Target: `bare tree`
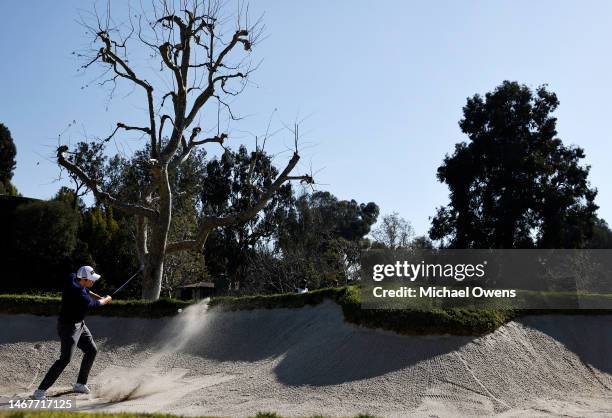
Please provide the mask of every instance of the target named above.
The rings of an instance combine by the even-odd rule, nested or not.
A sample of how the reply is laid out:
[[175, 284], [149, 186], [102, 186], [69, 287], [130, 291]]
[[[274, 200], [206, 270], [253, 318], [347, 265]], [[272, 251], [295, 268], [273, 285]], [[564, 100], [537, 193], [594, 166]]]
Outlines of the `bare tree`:
[[[260, 37], [263, 29], [260, 20], [249, 22], [248, 9], [240, 4], [236, 16], [230, 20], [221, 17], [222, 4], [214, 0], [154, 0], [150, 10], [141, 9], [140, 13], [129, 12], [129, 24], [115, 25], [110, 15], [110, 2], [104, 19], [96, 11], [93, 15], [94, 24], [84, 22], [92, 36], [94, 48], [87, 60], [83, 67], [88, 68], [95, 64], [100, 65], [107, 76], [98, 84], [116, 86], [122, 82], [143, 93], [145, 119], [140, 125], [118, 120], [112, 133], [101, 141], [108, 141], [125, 132], [137, 133], [147, 140], [149, 157], [146, 167], [151, 179], [150, 186], [143, 190], [139, 201], [124, 201], [105, 190], [101, 180], [93, 178], [81, 167], [66, 156], [69, 148], [63, 144], [57, 148], [57, 163], [78, 178], [91, 190], [99, 202], [112, 206], [134, 216], [137, 229], [137, 249], [143, 272], [142, 298], [152, 300], [159, 298], [162, 280], [164, 260], [167, 254], [185, 251], [201, 252], [212, 229], [245, 222], [257, 215], [285, 182], [295, 179], [310, 184], [314, 181], [310, 175], [294, 176], [290, 175], [299, 162], [297, 128], [295, 134], [293, 154], [285, 167], [266, 190], [262, 190], [257, 201], [243, 211], [219, 217], [201, 215], [196, 233], [187, 239], [175, 242], [168, 242], [173, 210], [173, 191], [169, 182], [169, 174], [188, 159], [195, 148], [210, 144], [224, 145], [229, 133], [220, 131], [218, 120], [216, 134], [203, 138], [204, 128], [214, 128], [214, 122], [204, 127], [200, 122], [204, 114], [205, 105], [212, 103], [225, 110], [230, 120], [236, 119], [227, 100], [243, 91], [254, 68], [249, 60], [250, 52]], [[133, 44], [137, 45], [136, 52], [149, 51], [151, 60], [159, 62], [160, 74], [167, 75], [165, 84], [160, 88], [144, 76], [146, 68], [140, 73], [129, 58]], [[227, 33], [228, 21], [235, 26]]]
[[372, 231], [372, 235], [376, 242], [383, 244], [387, 248], [394, 249], [401, 248], [405, 248], [409, 246], [414, 235], [414, 231], [410, 223], [403, 218], [396, 212], [383, 216], [380, 225]]

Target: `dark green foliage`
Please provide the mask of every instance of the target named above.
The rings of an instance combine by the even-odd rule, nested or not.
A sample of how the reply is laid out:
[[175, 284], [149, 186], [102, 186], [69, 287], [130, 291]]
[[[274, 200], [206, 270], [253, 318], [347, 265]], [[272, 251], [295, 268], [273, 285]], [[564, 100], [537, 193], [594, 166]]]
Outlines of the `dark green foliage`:
[[13, 176], [13, 172], [16, 166], [16, 148], [9, 130], [6, 126], [0, 123], [0, 195], [19, 196], [18, 192], [14, 185], [10, 182]]
[[595, 222], [593, 233], [592, 237], [586, 242], [585, 248], [596, 249], [612, 249], [612, 231], [609, 227], [605, 220], [598, 218]]
[[71, 256], [77, 244], [76, 234], [78, 226], [78, 215], [70, 206], [63, 202], [53, 201], [49, 202], [35, 201], [18, 206], [14, 212], [11, 240], [14, 246], [13, 261], [13, 267], [20, 281], [27, 281], [27, 283], [13, 283], [18, 287], [28, 286], [44, 289], [52, 289], [57, 286], [62, 276], [61, 271], [69, 265]]
[[292, 208], [278, 233], [279, 246], [284, 250], [289, 250], [295, 247], [300, 246], [310, 249], [314, 249], [327, 239], [341, 238], [350, 241], [358, 241], [370, 232], [370, 228], [376, 221], [379, 214], [379, 207], [373, 202], [359, 204], [354, 200], [349, 201], [339, 200], [329, 192], [317, 192], [310, 194], [304, 194], [298, 198], [294, 209]]
[[[295, 308], [319, 304], [328, 299], [340, 304], [346, 321], [360, 326], [387, 330], [406, 335], [450, 334], [455, 335], [480, 335], [492, 332], [505, 323], [517, 317], [525, 315], [566, 314], [575, 315], [611, 315], [610, 310], [490, 310], [442, 309], [430, 311], [396, 310], [371, 310], [361, 309], [360, 289], [355, 286], [321, 289], [303, 294], [296, 293], [242, 297], [217, 297], [212, 299], [210, 304], [213, 309], [232, 310]], [[187, 308], [192, 303], [168, 299], [161, 299], [155, 302], [139, 300], [115, 300], [111, 305], [89, 311], [91, 315], [152, 318], [176, 315], [178, 309]], [[0, 313], [17, 314], [56, 315], [59, 309], [60, 300], [58, 296], [6, 295], [0, 295]]]
[[[359, 241], [368, 233], [378, 214], [378, 207], [374, 203], [360, 204], [354, 201], [341, 201], [326, 191], [295, 197], [290, 184], [285, 184], [273, 197], [259, 214], [243, 224], [230, 226], [210, 233], [205, 249], [207, 270], [213, 278], [224, 278], [217, 281], [218, 287], [242, 294], [291, 292], [303, 282], [312, 289], [346, 282], [347, 268], [355, 265], [359, 252]], [[270, 156], [261, 151], [249, 152], [243, 146], [237, 152], [227, 151], [222, 156], [207, 163], [201, 198], [205, 215], [222, 216], [243, 211], [255, 204], [279, 173], [273, 165]]]
[[[70, 153], [68, 160], [79, 167], [85, 172], [89, 178], [98, 182], [102, 179], [106, 158], [104, 154], [104, 147], [105, 143], [100, 141], [94, 141], [90, 142], [78, 142], [75, 147], [74, 151]], [[68, 174], [74, 185], [72, 207], [76, 210], [79, 202], [79, 198], [85, 195], [89, 190], [88, 186], [78, 177], [69, 171]]]
[[589, 167], [579, 165], [585, 154], [581, 148], [564, 145], [556, 135], [556, 118], [551, 115], [559, 104], [556, 95], [543, 86], [534, 91], [516, 82], [506, 81], [484, 97], [476, 95], [468, 99], [459, 125], [470, 141], [456, 144], [454, 153], [446, 157], [437, 174], [439, 180], [450, 188], [450, 202], [448, 206], [439, 208], [432, 222], [430, 237], [454, 248], [581, 248], [591, 235], [597, 207], [594, 202], [596, 190], [591, 188], [587, 179]]
[[16, 208], [27, 203], [30, 203], [38, 201], [36, 199], [32, 199], [19, 196], [14, 196], [0, 195], [0, 220], [3, 233], [9, 235], [9, 231], [12, 229], [14, 212]]
[[328, 192], [315, 192], [311, 194], [304, 194], [298, 197], [295, 203], [281, 220], [276, 233], [276, 250], [296, 268], [294, 287], [304, 279], [309, 288], [329, 287], [336, 283], [343, 284], [353, 278], [359, 262], [361, 242], [370, 231], [371, 227], [376, 221], [379, 214], [379, 208], [374, 202], [359, 203], [354, 200], [340, 200]]
[[20, 196], [20, 194], [10, 180], [5, 181], [7, 182], [1, 182], [0, 180], [0, 195], [15, 196]]
[[[21, 291], [31, 293], [37, 293], [43, 291], [60, 291], [64, 280], [81, 265], [93, 265], [103, 276], [97, 285], [98, 292], [107, 292], [117, 287], [138, 269], [138, 261], [134, 254], [134, 243], [129, 226], [129, 220], [117, 215], [112, 211], [96, 207], [87, 209], [79, 205], [80, 210], [76, 211], [72, 209], [73, 195], [69, 189], [62, 189], [55, 200], [50, 202], [19, 198], [0, 198], [0, 213], [2, 221], [2, 228], [8, 238], [0, 244], [5, 261], [0, 266], [0, 291]], [[139, 287], [137, 278], [121, 292], [123, 297], [133, 296]]]
[[[182, 240], [195, 234], [198, 224], [201, 192], [205, 179], [206, 152], [193, 150], [189, 159], [169, 172], [169, 182], [172, 190], [173, 208], [172, 222], [168, 238], [169, 242]], [[117, 155], [111, 158], [105, 168], [105, 188], [121, 200], [141, 204], [147, 206], [147, 190], [151, 190], [152, 180], [148, 166], [149, 147], [136, 152], [130, 160]], [[162, 295], [169, 295], [177, 285], [205, 280], [206, 271], [201, 254], [195, 254], [191, 252], [180, 252], [172, 254], [167, 254], [164, 260], [164, 279], [162, 283]], [[100, 254], [101, 258], [97, 258], [101, 272], [109, 267], [126, 276], [136, 270], [139, 262], [134, 239], [137, 233], [135, 217], [125, 216], [119, 211], [114, 211], [113, 215], [119, 225], [119, 231], [113, 235], [125, 236], [118, 247], [114, 242], [109, 249], [120, 250], [112, 256], [122, 258], [120, 271], [110, 266], [104, 267], [106, 258]], [[136, 292], [141, 283], [139, 278], [129, 285], [130, 294]], [[117, 274], [109, 270], [112, 281], [116, 281]]]
[[361, 309], [361, 303], [359, 289], [355, 287], [349, 287], [346, 292], [340, 300], [345, 319], [349, 322], [371, 328], [378, 328], [392, 331], [402, 334], [416, 335], [437, 334], [470, 335], [480, 335], [491, 332], [514, 317], [514, 312], [486, 310], [472, 311], [461, 309], [452, 309], [444, 310], [440, 309], [428, 311], [404, 310], [383, 310]]
[[361, 242], [378, 216], [379, 209], [376, 203], [360, 204], [355, 201], [340, 200], [328, 192], [315, 192], [311, 194], [303, 194], [296, 198], [289, 194], [286, 199], [278, 204], [274, 215], [270, 220], [274, 222], [270, 227], [271, 236], [268, 245], [253, 246], [251, 253], [241, 253], [245, 267], [240, 278], [240, 288], [233, 291], [243, 295], [256, 294], [282, 293], [295, 291], [299, 287], [306, 287], [310, 289], [342, 285], [354, 278], [358, 265]]
[[[361, 310], [359, 289], [355, 287], [322, 289], [304, 294], [288, 294], [214, 298], [210, 303], [213, 308], [227, 310], [238, 310], [296, 308], [319, 304], [326, 300], [333, 300], [341, 305], [345, 318], [349, 322], [367, 327], [384, 329], [402, 334], [417, 335], [434, 334], [479, 335], [493, 331], [514, 316], [512, 312], [445, 310], [426, 312], [391, 310]], [[118, 300], [103, 308], [90, 310], [90, 315], [134, 317], [159, 317], [176, 315], [178, 309], [187, 307], [189, 302], [165, 299], [154, 302], [135, 300], [122, 301]], [[0, 313], [18, 314], [55, 315], [59, 312], [60, 297], [15, 295], [0, 295]]]
[[[179, 309], [187, 308], [189, 302], [162, 298], [154, 302], [139, 300], [113, 300], [113, 303], [103, 307], [90, 309], [88, 315], [152, 318], [177, 315]], [[29, 314], [45, 316], [56, 316], [59, 312], [61, 298], [57, 296], [12, 295], [0, 295], [0, 313], [9, 314]]]
[[286, 308], [298, 308], [308, 305], [316, 305], [327, 299], [336, 301], [341, 306], [346, 321], [359, 325], [371, 328], [378, 328], [409, 335], [446, 334], [461, 335], [480, 335], [491, 332], [514, 317], [516, 313], [512, 311], [471, 311], [463, 309], [456, 309], [425, 311], [399, 310], [373, 310], [361, 308], [360, 289], [354, 285], [340, 288], [321, 289], [303, 294], [287, 294], [213, 298], [210, 306], [218, 306], [225, 310], [240, 310]]
[[16, 208], [22, 205], [36, 201], [37, 200], [13, 196], [9, 196], [0, 194], [0, 288], [0, 292], [9, 292], [16, 291], [19, 287], [23, 285], [23, 276], [19, 276], [19, 261], [15, 246], [13, 242], [15, 221], [14, 223], [14, 213]]
[[413, 239], [411, 245], [412, 248], [422, 250], [430, 249], [434, 249], [434, 245], [430, 238], [424, 235], [422, 236], [418, 236]]
[[3, 183], [5, 186], [9, 184], [13, 176], [13, 172], [16, 166], [15, 156], [16, 158], [16, 148], [9, 130], [4, 124], [0, 123], [0, 183]]
[[341, 306], [346, 321], [369, 328], [376, 328], [393, 331], [400, 334], [413, 335], [447, 334], [458, 335], [481, 335], [492, 332], [496, 329], [512, 319], [525, 315], [564, 314], [600, 315], [608, 315], [612, 313], [608, 310], [493, 310], [441, 309], [429, 311], [403, 310], [384, 310], [362, 309], [360, 290], [357, 286], [344, 286], [346, 287], [321, 289], [303, 294], [284, 294], [241, 297], [219, 297], [211, 299], [211, 306], [216, 306], [225, 310], [239, 310], [289, 308], [298, 308], [310, 305], [315, 305], [327, 300], [333, 300]]
[[[223, 293], [229, 283], [238, 284], [239, 294], [292, 292], [305, 280], [310, 289], [345, 283], [351, 269], [356, 270], [361, 240], [376, 220], [378, 208], [374, 203], [360, 204], [354, 201], [341, 201], [329, 193], [320, 192], [295, 198], [290, 184], [285, 184], [257, 216], [243, 224], [231, 226], [211, 232], [205, 250], [207, 271], [202, 254], [183, 252], [166, 255], [162, 293], [168, 296], [177, 285], [205, 280], [217, 281], [217, 290]], [[137, 233], [135, 218], [101, 206], [87, 208], [78, 195], [78, 189], [61, 187], [50, 206], [72, 206], [73, 211], [67, 215], [71, 222], [77, 221], [78, 229], [64, 228], [62, 222], [48, 222], [61, 229], [65, 237], [70, 237], [72, 250], [62, 251], [61, 263], [56, 263], [56, 252], [36, 264], [47, 277], [44, 288], [24, 280], [25, 273], [20, 270], [21, 261], [6, 270], [0, 286], [6, 291], [60, 291], [62, 280], [82, 265], [93, 265], [103, 276], [97, 287], [102, 292], [111, 292], [140, 267], [134, 239]], [[278, 174], [269, 156], [261, 151], [250, 153], [243, 146], [236, 152], [228, 150], [219, 158], [207, 162], [203, 152], [197, 152], [169, 176], [173, 191], [174, 209], [169, 241], [178, 241], [194, 236], [201, 215], [223, 216], [242, 211], [253, 205]], [[132, 159], [112, 158], [104, 167], [107, 180], [103, 187], [124, 201], [143, 203], [143, 191], [151, 184], [143, 152], [137, 152]], [[51, 229], [39, 237], [32, 228], [33, 237], [21, 238], [20, 255], [38, 238], [37, 248], [47, 245], [56, 245], [56, 233]], [[138, 276], [122, 293], [122, 297], [135, 297], [138, 293], [142, 278]], [[85, 166], [92, 162], [85, 155], [91, 147], [84, 143], [75, 157]], [[5, 220], [7, 226], [28, 225], [29, 221], [15, 222], [12, 210]], [[100, 169], [99, 165], [91, 163], [92, 175]], [[7, 257], [22, 260], [21, 255]]]
[[[76, 267], [86, 264], [94, 265], [97, 271], [101, 274], [102, 278], [97, 285], [101, 292], [107, 293], [118, 287], [139, 268], [138, 260], [135, 255], [134, 240], [129, 227], [130, 219], [126, 218], [115, 212], [110, 208], [93, 207], [84, 211], [82, 215], [78, 233], [78, 237], [80, 244], [77, 248], [83, 249], [82, 254], [75, 252], [72, 257], [72, 265]], [[137, 296], [140, 292], [138, 279], [134, 279], [122, 292], [121, 297], [125, 298]]]
[[109, 159], [105, 169], [105, 180], [104, 187], [114, 196], [124, 201], [142, 203], [144, 199], [143, 192], [151, 186], [151, 180], [149, 172], [146, 167], [146, 163], [148, 148], [144, 150], [136, 151], [131, 159], [127, 159], [119, 155], [116, 155]]
[[345, 287], [340, 288], [327, 288], [315, 290], [303, 294], [291, 293], [249, 296], [233, 297], [230, 296], [216, 297], [211, 300], [210, 306], [218, 306], [225, 310], [242, 310], [263, 309], [286, 308], [298, 308], [310, 305], [316, 305], [321, 303], [326, 299], [338, 301], [342, 298], [346, 291]]
[[[201, 193], [201, 199], [204, 214], [211, 216], [222, 216], [241, 212], [253, 206], [262, 196], [262, 191], [267, 190], [278, 175], [278, 171], [272, 164], [271, 156], [260, 150], [256, 152], [250, 152], [242, 145], [237, 152], [228, 150], [218, 159], [213, 159], [206, 164], [206, 172]], [[290, 208], [294, 199], [291, 184], [287, 183], [280, 188], [258, 215], [244, 223], [223, 228], [210, 234], [205, 249], [206, 262], [208, 270], [213, 277], [226, 276], [231, 283], [244, 282], [249, 262], [256, 254], [258, 244], [262, 244], [271, 238], [282, 219]]]
[[[170, 295], [177, 285], [205, 280], [217, 281], [219, 292], [237, 283], [241, 294], [267, 293], [292, 291], [305, 280], [310, 289], [347, 282], [349, 268], [355, 268], [359, 255], [361, 239], [368, 233], [378, 214], [378, 208], [374, 203], [360, 204], [354, 201], [341, 201], [329, 193], [320, 192], [296, 198], [288, 182], [268, 202], [261, 212], [245, 223], [215, 230], [210, 234], [203, 254], [180, 252], [169, 254], [165, 257], [162, 294]], [[225, 216], [243, 211], [253, 206], [278, 175], [269, 155], [262, 151], [250, 152], [243, 146], [236, 151], [228, 150], [218, 158], [208, 161], [204, 152], [193, 151], [191, 157], [170, 172], [169, 180], [173, 191], [173, 215], [168, 241], [179, 241], [193, 237], [202, 216]], [[103, 276], [97, 287], [104, 292], [113, 290], [137, 269], [140, 262], [134, 238], [137, 234], [137, 219], [101, 206], [87, 208], [80, 197], [87, 187], [76, 179], [74, 188], [61, 187], [51, 205], [68, 204], [75, 210], [78, 228], [76, 236], [72, 235], [73, 251], [63, 251], [63, 262], [61, 266], [49, 264], [54, 255], [40, 263], [41, 270], [52, 273], [56, 278], [65, 277], [81, 265], [93, 265]], [[96, 143], [81, 142], [69, 159], [85, 168], [91, 178], [106, 178], [102, 187], [122, 201], [147, 205], [146, 196], [152, 182], [148, 168], [148, 150], [138, 151], [130, 160], [117, 156], [107, 160], [102, 155], [103, 148]], [[136, 296], [141, 278], [137, 277], [124, 291], [124, 296]], [[43, 289], [58, 290], [61, 283], [54, 279]], [[23, 274], [7, 275], [9, 281], [22, 281]], [[55, 233], [51, 231], [40, 240], [53, 241]], [[66, 228], [64, 232], [70, 236], [75, 228]], [[266, 281], [271, 276], [277, 283]]]
[[62, 186], [55, 195], [52, 200], [60, 201], [65, 202], [71, 205], [73, 209], [77, 210], [81, 212], [85, 211], [86, 206], [83, 200], [76, 194], [75, 190], [65, 186]]

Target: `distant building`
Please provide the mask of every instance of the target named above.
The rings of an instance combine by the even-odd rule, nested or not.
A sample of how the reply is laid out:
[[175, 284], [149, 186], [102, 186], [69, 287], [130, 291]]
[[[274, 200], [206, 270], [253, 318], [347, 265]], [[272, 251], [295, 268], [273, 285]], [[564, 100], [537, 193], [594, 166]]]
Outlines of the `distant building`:
[[174, 297], [178, 299], [185, 300], [198, 300], [213, 296], [215, 289], [215, 284], [211, 282], [202, 281], [202, 282], [179, 286], [174, 290]]

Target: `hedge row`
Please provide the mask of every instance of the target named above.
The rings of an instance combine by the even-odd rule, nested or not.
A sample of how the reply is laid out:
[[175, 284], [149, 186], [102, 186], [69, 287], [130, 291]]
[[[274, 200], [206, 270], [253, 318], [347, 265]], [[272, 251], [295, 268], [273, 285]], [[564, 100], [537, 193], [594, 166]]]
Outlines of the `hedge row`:
[[385, 310], [361, 309], [360, 290], [354, 286], [346, 290], [345, 294], [340, 301], [345, 319], [349, 322], [370, 328], [376, 328], [393, 331], [400, 334], [417, 335], [443, 334], [462, 335], [482, 335], [492, 332], [516, 316], [516, 312], [512, 311], [481, 310], [453, 309], [437, 309], [425, 311], [413, 310]]
[[346, 292], [347, 287], [339, 287], [337, 288], [325, 288], [316, 290], [301, 294], [295, 293], [291, 293], [264, 295], [233, 297], [225, 296], [212, 298], [210, 302], [210, 306], [216, 306], [226, 310], [241, 310], [264, 309], [287, 308], [298, 308], [310, 305], [316, 305], [322, 303], [325, 299], [329, 299], [338, 302], [340, 301]]
[[224, 297], [214, 298], [211, 302], [211, 306], [218, 306], [224, 310], [239, 310], [285, 308], [297, 308], [309, 305], [316, 305], [327, 299], [331, 299], [341, 306], [346, 321], [357, 325], [393, 331], [401, 334], [414, 335], [441, 334], [466, 335], [482, 335], [493, 331], [516, 316], [515, 312], [509, 311], [452, 309], [424, 311], [408, 310], [384, 310], [362, 309], [359, 287], [354, 286], [322, 289], [302, 294], [285, 294], [242, 297]]
[[[190, 305], [190, 302], [171, 299], [161, 299], [155, 302], [151, 302], [140, 300], [118, 300], [114, 301], [110, 304], [99, 309], [91, 309], [88, 314], [90, 315], [129, 317], [141, 317], [154, 318], [174, 315], [181, 309]], [[12, 295], [0, 295], [0, 313], [7, 314], [29, 314], [45, 316], [53, 316], [59, 313], [61, 298], [56, 296]]]
[[[560, 314], [612, 314], [612, 311], [596, 310], [592, 311], [582, 310], [492, 310], [442, 309], [428, 311], [406, 310], [382, 310], [362, 309], [359, 287], [354, 286], [337, 288], [329, 288], [312, 291], [304, 294], [284, 294], [241, 297], [218, 297], [211, 300], [210, 305], [221, 310], [240, 310], [290, 308], [297, 308], [321, 303], [326, 299], [334, 301], [340, 305], [346, 321], [360, 326], [382, 329], [410, 335], [446, 334], [461, 335], [482, 335], [493, 331], [514, 318], [525, 315]], [[161, 299], [155, 302], [150, 302], [138, 300], [116, 301], [102, 309], [91, 310], [92, 315], [153, 318], [175, 315], [179, 309], [189, 306], [191, 302], [167, 299]], [[0, 313], [19, 314], [56, 315], [59, 311], [60, 298], [52, 296], [0, 295]]]

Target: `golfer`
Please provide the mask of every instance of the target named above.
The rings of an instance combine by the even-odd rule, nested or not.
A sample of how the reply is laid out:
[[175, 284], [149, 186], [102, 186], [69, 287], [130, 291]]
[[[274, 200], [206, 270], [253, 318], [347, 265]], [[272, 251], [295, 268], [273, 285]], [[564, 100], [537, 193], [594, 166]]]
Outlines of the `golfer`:
[[61, 352], [60, 357], [50, 368], [37, 390], [34, 391], [33, 397], [38, 400], [46, 400], [46, 390], [54, 384], [65, 368], [70, 362], [77, 346], [84, 354], [76, 383], [73, 388], [76, 393], [90, 393], [87, 383], [89, 373], [97, 353], [97, 349], [92, 336], [84, 321], [88, 308], [110, 303], [112, 299], [110, 296], [102, 297], [88, 290], [101, 276], [95, 272], [91, 266], [83, 266], [67, 280], [63, 289], [60, 313], [58, 319], [57, 328], [61, 343]]

